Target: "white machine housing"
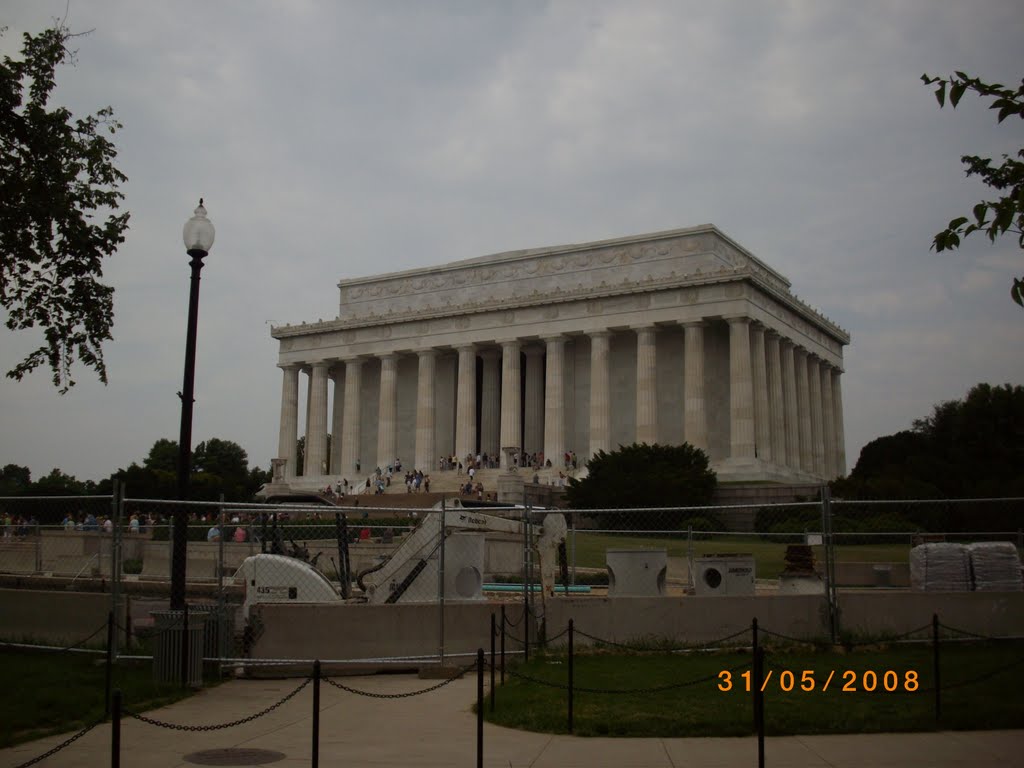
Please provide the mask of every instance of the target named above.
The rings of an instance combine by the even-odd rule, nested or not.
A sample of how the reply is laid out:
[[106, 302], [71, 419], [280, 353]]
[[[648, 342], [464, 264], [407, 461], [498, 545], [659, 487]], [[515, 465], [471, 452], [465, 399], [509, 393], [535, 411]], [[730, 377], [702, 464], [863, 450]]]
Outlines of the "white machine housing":
[[752, 554], [719, 554], [698, 557], [695, 561], [694, 586], [696, 596], [755, 595], [755, 560]]
[[253, 603], [303, 602], [339, 602], [343, 599], [329, 580], [312, 565], [296, 558], [272, 554], [257, 554], [244, 559], [234, 577], [244, 579], [245, 595], [243, 614], [247, 619]]

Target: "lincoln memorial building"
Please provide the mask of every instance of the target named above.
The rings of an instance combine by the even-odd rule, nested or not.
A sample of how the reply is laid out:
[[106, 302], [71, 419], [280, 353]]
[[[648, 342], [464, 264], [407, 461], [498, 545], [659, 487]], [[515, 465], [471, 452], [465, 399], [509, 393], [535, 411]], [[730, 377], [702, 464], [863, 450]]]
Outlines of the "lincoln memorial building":
[[[400, 458], [405, 469], [436, 472], [440, 456], [499, 455], [504, 466], [511, 448], [542, 455], [560, 470], [565, 452], [575, 451], [581, 464], [594, 453], [634, 442], [677, 444], [686, 441], [706, 451], [720, 480], [816, 483], [845, 473], [841, 372], [848, 333], [792, 294], [788, 280], [712, 225], [585, 243], [507, 252], [419, 269], [340, 281], [338, 316], [332, 320], [273, 327], [283, 377], [276, 482], [299, 490], [346, 478], [356, 482]], [[304, 471], [296, 476], [297, 436], [306, 435]], [[306, 392], [304, 413], [299, 413], [300, 387]]]

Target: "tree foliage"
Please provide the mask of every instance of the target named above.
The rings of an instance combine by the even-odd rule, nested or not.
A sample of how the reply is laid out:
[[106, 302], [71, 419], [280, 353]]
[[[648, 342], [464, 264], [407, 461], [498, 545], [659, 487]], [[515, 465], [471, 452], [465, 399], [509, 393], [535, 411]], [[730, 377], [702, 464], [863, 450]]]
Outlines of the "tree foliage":
[[566, 495], [567, 502], [573, 509], [602, 508], [627, 508], [695, 506], [709, 503], [717, 483], [715, 473], [710, 469], [708, 457], [703, 451], [687, 443], [682, 445], [643, 444], [624, 446], [610, 453], [601, 450], [587, 462], [588, 475], [581, 480], [570, 479]]
[[963, 400], [944, 402], [934, 406], [931, 416], [914, 422], [913, 429], [878, 438], [865, 446], [850, 477], [834, 481], [832, 488], [835, 495], [846, 498], [948, 498], [1024, 496], [1024, 386], [994, 386], [982, 383], [974, 386]]
[[101, 344], [111, 339], [114, 288], [100, 282], [104, 258], [114, 255], [128, 225], [129, 213], [116, 213], [123, 196], [117, 187], [128, 179], [113, 164], [117, 150], [109, 138], [121, 127], [109, 106], [77, 120], [66, 107], [49, 107], [57, 67], [75, 56], [66, 46], [72, 35], [62, 25], [35, 35], [25, 33], [20, 61], [5, 56], [0, 66], [0, 303], [7, 311], [6, 327], [13, 331], [41, 328], [44, 342], [6, 374], [18, 380], [45, 363], [51, 368], [53, 382], [63, 394], [74, 384], [70, 370], [75, 359], [94, 369], [101, 381], [108, 381]]
[[[985, 185], [1000, 193], [999, 197], [978, 202], [973, 208], [971, 216], [962, 216], [952, 219], [945, 229], [934, 236], [933, 246], [938, 252], [959, 247], [962, 239], [978, 231], [985, 233], [991, 242], [1008, 232], [1018, 235], [1019, 248], [1024, 249], [1024, 147], [1015, 156], [1003, 155], [1001, 164], [991, 158], [969, 155], [962, 156], [961, 161], [966, 168], [966, 176], [978, 176]], [[989, 109], [997, 110], [997, 122], [1001, 123], [1008, 117], [1024, 118], [1024, 78], [1017, 89], [1008, 88], [1000, 84], [987, 84], [960, 71], [950, 78], [932, 77], [926, 74], [921, 77], [925, 83], [936, 86], [935, 94], [941, 108], [945, 106], [947, 98], [951, 107], [955, 109], [966, 92], [972, 92], [989, 102]], [[1019, 305], [1024, 306], [1024, 278], [1014, 278], [1010, 297]]]

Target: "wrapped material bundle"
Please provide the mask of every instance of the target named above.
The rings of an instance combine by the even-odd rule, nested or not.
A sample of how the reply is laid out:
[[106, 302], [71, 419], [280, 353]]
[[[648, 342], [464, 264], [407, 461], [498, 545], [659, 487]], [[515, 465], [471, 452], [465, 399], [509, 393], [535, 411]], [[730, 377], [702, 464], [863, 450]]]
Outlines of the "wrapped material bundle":
[[910, 554], [910, 571], [912, 587], [917, 590], [930, 591], [971, 591], [971, 578], [969, 556], [965, 546], [957, 543], [927, 543], [912, 548]]
[[975, 591], [1022, 591], [1021, 563], [1017, 549], [1011, 542], [982, 542], [969, 544], [967, 548], [969, 555], [974, 587]]

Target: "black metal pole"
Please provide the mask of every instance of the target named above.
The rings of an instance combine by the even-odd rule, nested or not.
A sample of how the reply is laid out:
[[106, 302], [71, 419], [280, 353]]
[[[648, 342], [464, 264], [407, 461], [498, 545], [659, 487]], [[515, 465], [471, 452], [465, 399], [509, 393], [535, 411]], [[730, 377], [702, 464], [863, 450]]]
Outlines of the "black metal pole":
[[[752, 621], [752, 653], [756, 665], [756, 660], [759, 649], [758, 624], [758, 620], [755, 616]], [[753, 723], [756, 732], [758, 725], [758, 701], [755, 695], [753, 703]]]
[[[194, 389], [200, 274], [207, 251], [192, 249], [187, 252], [191, 259], [191, 278], [183, 385], [180, 395], [181, 401], [181, 416], [177, 483], [179, 500], [186, 501], [189, 496]], [[187, 540], [187, 512], [182, 504], [174, 511], [174, 531], [172, 548], [171, 579], [171, 610], [182, 610], [185, 603]]]
[[937, 722], [941, 719], [941, 682], [940, 669], [939, 646], [939, 619], [937, 613], [933, 615], [932, 623], [933, 657], [933, 665], [935, 697], [935, 718]]
[[315, 660], [313, 667], [313, 716], [312, 731], [311, 764], [312, 768], [318, 768], [318, 753], [320, 721], [319, 723], [321, 665], [320, 660]]
[[490, 710], [493, 714], [495, 710], [495, 698], [496, 694], [495, 677], [496, 647], [495, 649], [496, 637], [496, 618], [493, 611], [490, 616]]
[[503, 686], [505, 682], [505, 650], [506, 616], [506, 610], [505, 605], [501, 605], [501, 629], [500, 648], [501, 668], [500, 681]]
[[568, 626], [568, 657], [567, 661], [568, 669], [568, 700], [567, 705], [568, 733], [572, 735], [574, 728], [574, 623], [573, 619], [569, 619]]
[[755, 671], [755, 687], [754, 694], [758, 751], [758, 768], [764, 768], [764, 740], [765, 736], [764, 713], [764, 695], [762, 689], [763, 685], [764, 661], [764, 649], [758, 648], [754, 657]]
[[189, 612], [188, 605], [186, 602], [182, 609], [182, 640], [180, 650], [180, 662], [181, 684], [183, 688], [188, 687], [189, 683], [189, 653], [190, 649], [189, 638]]
[[105, 681], [105, 716], [109, 716], [111, 704], [112, 665], [114, 627], [114, 614], [112, 610], [108, 614], [107, 639], [106, 658]]
[[483, 734], [484, 712], [484, 652], [483, 648], [478, 648], [477, 657], [477, 758], [477, 764], [478, 768], [483, 768]]
[[111, 768], [119, 768], [120, 764], [120, 726], [122, 707], [122, 693], [120, 689], [113, 690], [112, 712], [111, 733]]

